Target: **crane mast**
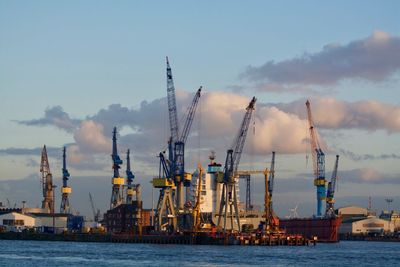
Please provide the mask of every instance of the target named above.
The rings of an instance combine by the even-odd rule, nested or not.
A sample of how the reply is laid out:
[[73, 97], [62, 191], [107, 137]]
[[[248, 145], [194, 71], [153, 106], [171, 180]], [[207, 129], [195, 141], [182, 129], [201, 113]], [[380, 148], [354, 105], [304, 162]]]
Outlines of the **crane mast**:
[[314, 184], [317, 190], [317, 217], [322, 217], [322, 203], [324, 199], [325, 201], [326, 195], [326, 191], [325, 168], [325, 155], [320, 146], [311, 111], [310, 102], [308, 99], [306, 103], [308, 118], [309, 128], [311, 140], [311, 152], [313, 160], [314, 180]]
[[[220, 204], [218, 217], [218, 221], [217, 226], [221, 226], [221, 221], [222, 217], [224, 218], [223, 231], [226, 232], [227, 228], [226, 221], [228, 217], [230, 217], [231, 229], [232, 231], [234, 228], [234, 217], [236, 218], [236, 222], [238, 227], [238, 231], [240, 231], [239, 211], [238, 208], [236, 186], [235, 175], [237, 171], [240, 160], [248, 130], [252, 114], [254, 110], [256, 99], [257, 98], [253, 97], [246, 109], [246, 112], [241, 124], [239, 131], [233, 142], [231, 149], [227, 150], [222, 184], [223, 184]], [[228, 208], [230, 213], [228, 214]]]
[[135, 177], [136, 176], [132, 173], [130, 163], [130, 150], [128, 149], [127, 151], [126, 166], [127, 185], [126, 202], [128, 204], [130, 204], [132, 202], [134, 193], [134, 189], [133, 180]]
[[43, 196], [42, 207], [43, 209], [47, 209], [51, 212], [49, 213], [54, 213], [54, 188], [52, 179], [52, 175], [50, 170], [47, 152], [47, 151], [45, 144], [42, 150], [41, 158], [40, 171], [42, 175], [41, 180], [42, 184]]
[[332, 173], [331, 180], [328, 184], [327, 190], [326, 203], [326, 215], [327, 217], [331, 217], [335, 216], [334, 207], [335, 200], [334, 197], [336, 185], [337, 178], [337, 174], [339, 159], [339, 155], [336, 155], [336, 158], [334, 168]]
[[111, 157], [113, 162], [113, 166], [112, 166], [114, 174], [112, 180], [112, 193], [111, 197], [110, 208], [112, 209], [121, 204], [123, 200], [123, 193], [122, 188], [125, 182], [123, 177], [120, 177], [119, 171], [120, 167], [123, 163], [118, 154], [117, 147], [117, 140], [116, 136], [117, 134], [117, 130], [114, 126], [113, 133], [112, 153]]
[[66, 167], [66, 148], [64, 145], [63, 152], [63, 166], [62, 171], [63, 179], [62, 177], [63, 183], [63, 185], [61, 189], [62, 197], [60, 208], [60, 213], [62, 213], [69, 214], [70, 212], [69, 195], [72, 191], [70, 187], [68, 187], [68, 182], [70, 175]]

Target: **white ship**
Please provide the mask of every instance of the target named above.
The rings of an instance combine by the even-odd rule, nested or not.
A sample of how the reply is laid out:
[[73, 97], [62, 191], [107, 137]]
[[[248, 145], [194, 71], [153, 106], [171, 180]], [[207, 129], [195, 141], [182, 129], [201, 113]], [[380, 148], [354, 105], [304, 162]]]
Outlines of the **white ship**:
[[[223, 166], [214, 161], [215, 157], [214, 153], [209, 157], [211, 161], [207, 168], [207, 172], [203, 173], [200, 201], [200, 209], [202, 220], [203, 222], [217, 225], [218, 221], [218, 216], [220, 205], [221, 195], [223, 184], [218, 182], [218, 178], [223, 174]], [[240, 221], [241, 227], [257, 228], [261, 221], [264, 221], [261, 211], [251, 211], [245, 212], [244, 206], [239, 199], [239, 178], [236, 178], [236, 188], [238, 199]], [[197, 170], [193, 173], [190, 194], [190, 201], [195, 204], [196, 201], [196, 193], [199, 176], [199, 171]], [[227, 228], [231, 228], [230, 220], [227, 220]], [[234, 229], [238, 229], [236, 221], [234, 219]]]

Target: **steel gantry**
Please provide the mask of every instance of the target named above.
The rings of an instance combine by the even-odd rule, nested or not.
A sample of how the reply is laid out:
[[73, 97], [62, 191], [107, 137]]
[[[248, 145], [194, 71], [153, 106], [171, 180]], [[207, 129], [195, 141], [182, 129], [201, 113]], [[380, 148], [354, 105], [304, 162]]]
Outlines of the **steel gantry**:
[[[237, 224], [238, 231], [240, 231], [240, 225], [238, 205], [237, 196], [235, 175], [237, 171], [244, 145], [252, 114], [254, 110], [256, 99], [257, 98], [253, 97], [246, 109], [246, 111], [238, 133], [232, 145], [232, 148], [227, 151], [222, 182], [222, 191], [218, 216], [218, 221], [217, 226], [221, 227], [222, 217], [223, 219], [223, 232], [234, 229], [234, 217]], [[227, 218], [230, 217], [230, 229], [227, 228]]]
[[70, 209], [69, 196], [72, 192], [71, 187], [68, 186], [68, 182], [70, 175], [66, 167], [66, 148], [64, 145], [63, 152], [63, 160], [62, 175], [63, 185], [61, 189], [62, 197], [60, 208], [60, 213], [70, 214]]

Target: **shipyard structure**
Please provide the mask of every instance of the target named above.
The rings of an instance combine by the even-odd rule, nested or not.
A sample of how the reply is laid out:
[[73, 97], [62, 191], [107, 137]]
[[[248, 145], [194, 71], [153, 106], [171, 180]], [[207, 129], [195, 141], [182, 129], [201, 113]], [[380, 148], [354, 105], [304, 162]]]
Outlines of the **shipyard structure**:
[[[226, 147], [225, 162], [217, 162], [215, 153], [211, 151], [208, 164], [204, 168], [200, 161], [195, 172], [188, 172], [185, 163], [185, 147], [202, 93], [202, 86], [196, 91], [183, 119], [178, 121], [174, 82], [171, 67], [167, 57], [166, 64], [166, 73], [169, 127], [169, 138], [165, 145], [166, 149], [160, 149], [155, 175], [151, 183], [158, 194], [155, 206], [145, 210], [141, 195], [141, 185], [135, 182], [135, 177], [131, 162], [132, 157], [130, 149], [126, 150], [124, 175], [121, 169], [124, 163], [119, 154], [117, 127], [113, 128], [111, 154], [112, 168], [110, 178], [110, 204], [108, 209], [103, 215], [96, 207], [93, 196], [89, 193], [89, 198], [93, 213], [93, 219], [90, 227], [86, 227], [84, 217], [71, 214], [70, 196], [73, 189], [67, 184], [70, 177], [66, 164], [66, 147], [63, 151], [62, 183], [60, 212], [56, 213], [54, 199], [55, 189], [47, 155], [46, 147], [43, 148], [40, 168], [43, 199], [41, 209], [0, 209], [0, 217], [7, 228], [21, 228], [22, 224], [37, 229], [41, 232], [88, 233], [102, 235], [98, 240], [113, 240], [131, 242], [145, 242], [158, 243], [178, 242], [197, 244], [261, 244], [266, 245], [289, 244], [306, 244], [310, 241], [337, 242], [344, 211], [338, 213], [334, 206], [338, 172], [339, 156], [336, 157], [331, 178], [327, 181], [325, 175], [325, 155], [320, 144], [320, 138], [313, 120], [310, 101], [306, 102], [314, 176], [313, 183], [316, 189], [316, 206], [315, 215], [310, 218], [279, 218], [274, 211], [273, 199], [275, 174], [275, 152], [271, 151], [270, 165], [261, 170], [242, 170], [239, 166], [249, 127], [256, 105], [257, 98], [253, 97], [243, 109], [243, 116], [230, 147]], [[251, 176], [261, 174], [264, 179], [264, 199], [262, 208], [256, 209], [252, 203], [251, 192]], [[239, 182], [242, 178], [246, 183], [245, 201], [239, 201]], [[369, 219], [364, 223], [371, 226], [383, 224], [379, 221]], [[358, 229], [358, 224], [346, 219], [346, 230], [350, 227], [348, 223], [355, 223], [351, 228]]]

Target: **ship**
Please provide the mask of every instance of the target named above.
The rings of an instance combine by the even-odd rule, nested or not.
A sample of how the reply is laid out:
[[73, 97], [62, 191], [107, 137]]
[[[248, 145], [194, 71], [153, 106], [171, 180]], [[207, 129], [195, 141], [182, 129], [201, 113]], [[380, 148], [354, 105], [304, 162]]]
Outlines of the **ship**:
[[[311, 240], [316, 239], [320, 242], [338, 242], [338, 229], [343, 219], [334, 215], [333, 216], [320, 218], [313, 217], [309, 218], [301, 218], [279, 219], [279, 228], [283, 230], [288, 234], [301, 234]], [[200, 198], [201, 207], [200, 209], [202, 220], [205, 224], [213, 225], [217, 225], [219, 205], [222, 187], [222, 186], [218, 181], [218, 173], [223, 171], [222, 165], [215, 162], [215, 154], [209, 157], [211, 161], [208, 165], [207, 172], [203, 173], [202, 181], [201, 200]], [[262, 211], [245, 211], [244, 209], [240, 209], [239, 216], [240, 226], [244, 225], [251, 228], [256, 229], [265, 219]], [[198, 179], [198, 171], [193, 173], [192, 180], [191, 191], [190, 195], [192, 204], [195, 202], [195, 191], [197, 187]], [[235, 220], [232, 229], [238, 229]], [[237, 183], [236, 190], [239, 191], [239, 187]], [[228, 226], [231, 227], [230, 223], [228, 219]]]
[[310, 218], [298, 218], [284, 219], [280, 219], [280, 228], [284, 230], [289, 234], [301, 234], [308, 238], [312, 239], [314, 238], [318, 240], [318, 242], [339, 242], [338, 230], [342, 222], [342, 217], [320, 218], [316, 218], [312, 217]]

